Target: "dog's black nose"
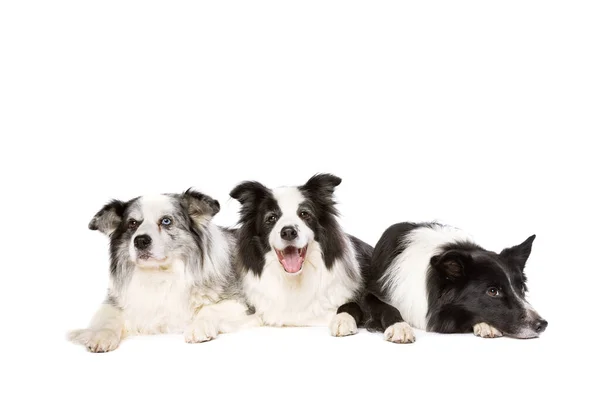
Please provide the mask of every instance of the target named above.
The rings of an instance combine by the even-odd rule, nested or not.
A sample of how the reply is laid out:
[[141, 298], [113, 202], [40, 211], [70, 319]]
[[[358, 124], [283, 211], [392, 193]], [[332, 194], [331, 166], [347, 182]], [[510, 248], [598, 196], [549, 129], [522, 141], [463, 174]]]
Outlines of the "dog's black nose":
[[142, 250], [143, 250], [147, 249], [150, 245], [152, 241], [151, 237], [149, 235], [143, 234], [145, 235], [140, 235], [135, 238], [134, 241], [134, 245], [137, 249]]
[[534, 327], [533, 325], [534, 330], [538, 333], [542, 333], [546, 328], [548, 324], [549, 323], [545, 320], [540, 318], [534, 322]]
[[285, 226], [281, 231], [281, 237], [283, 240], [290, 241], [295, 239], [298, 235], [297, 231], [294, 227], [290, 226]]

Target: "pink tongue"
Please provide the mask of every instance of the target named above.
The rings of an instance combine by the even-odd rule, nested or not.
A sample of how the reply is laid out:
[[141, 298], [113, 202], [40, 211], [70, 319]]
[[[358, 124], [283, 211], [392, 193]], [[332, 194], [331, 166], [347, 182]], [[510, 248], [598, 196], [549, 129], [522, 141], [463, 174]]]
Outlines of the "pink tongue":
[[302, 264], [302, 260], [298, 253], [299, 252], [295, 249], [292, 251], [284, 251], [284, 257], [282, 261], [284, 269], [289, 273], [295, 273], [301, 270]]

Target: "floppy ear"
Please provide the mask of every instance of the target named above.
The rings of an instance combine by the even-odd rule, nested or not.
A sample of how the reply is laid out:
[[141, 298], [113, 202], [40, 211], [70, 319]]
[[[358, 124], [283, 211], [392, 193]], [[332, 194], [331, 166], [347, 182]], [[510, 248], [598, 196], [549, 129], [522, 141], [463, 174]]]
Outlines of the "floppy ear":
[[218, 201], [204, 194], [189, 188], [181, 196], [182, 203], [191, 218], [198, 223], [203, 223], [210, 219], [220, 211], [220, 205]]
[[239, 201], [243, 205], [253, 203], [263, 198], [266, 195], [264, 194], [269, 192], [269, 189], [260, 183], [255, 181], [246, 181], [239, 184], [230, 192], [230, 196], [235, 199]]
[[457, 280], [465, 276], [465, 268], [471, 263], [472, 259], [470, 254], [457, 250], [450, 250], [439, 255], [432, 257], [430, 262], [432, 267], [443, 274], [447, 278], [452, 281]]
[[300, 189], [305, 190], [318, 196], [332, 197], [335, 189], [342, 181], [342, 179], [334, 175], [330, 174], [316, 174], [307, 181]]
[[98, 230], [107, 235], [111, 235], [117, 228], [121, 222], [126, 208], [126, 203], [118, 200], [113, 200], [108, 203], [99, 211], [95, 215], [89, 223], [87, 227], [91, 230]]
[[509, 261], [517, 265], [523, 270], [532, 250], [532, 245], [536, 235], [534, 234], [528, 238], [522, 243], [513, 247], [507, 248], [501, 251], [500, 256]]

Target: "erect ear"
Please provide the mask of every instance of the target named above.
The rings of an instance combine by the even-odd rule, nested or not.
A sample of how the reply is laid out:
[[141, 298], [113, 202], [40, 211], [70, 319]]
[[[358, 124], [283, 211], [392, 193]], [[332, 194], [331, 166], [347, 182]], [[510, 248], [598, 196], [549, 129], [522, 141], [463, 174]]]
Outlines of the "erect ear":
[[341, 183], [342, 179], [334, 175], [330, 174], [316, 174], [309, 179], [304, 185], [300, 187], [300, 190], [304, 190], [319, 196], [332, 197], [334, 192], [335, 188]]
[[118, 200], [113, 200], [106, 204], [101, 210], [97, 212], [87, 226], [91, 230], [98, 230], [107, 235], [112, 234], [117, 228], [121, 222], [126, 208], [126, 203]]
[[260, 183], [255, 181], [246, 181], [239, 184], [230, 192], [230, 196], [235, 199], [239, 201], [242, 205], [249, 204], [253, 203], [265, 197], [265, 194], [269, 192], [269, 189]]
[[465, 268], [471, 263], [472, 259], [471, 255], [466, 252], [458, 250], [449, 250], [441, 254], [432, 257], [430, 262], [432, 267], [436, 270], [440, 272], [446, 277], [451, 280], [456, 280], [465, 276]]
[[513, 263], [517, 265], [522, 269], [524, 268], [527, 261], [530, 255], [532, 249], [532, 245], [536, 235], [534, 234], [528, 238], [522, 243], [518, 245], [508, 248], [501, 251], [500, 256], [508, 261]]
[[181, 196], [182, 203], [191, 218], [198, 223], [203, 223], [209, 220], [220, 211], [220, 205], [218, 201], [204, 194], [189, 188]]

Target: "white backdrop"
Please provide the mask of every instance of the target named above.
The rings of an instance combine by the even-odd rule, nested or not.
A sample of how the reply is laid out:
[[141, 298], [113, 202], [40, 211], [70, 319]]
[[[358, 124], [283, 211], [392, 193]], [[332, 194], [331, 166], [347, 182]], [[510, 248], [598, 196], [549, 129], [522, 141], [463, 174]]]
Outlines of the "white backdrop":
[[[464, 397], [536, 396], [589, 393], [591, 373], [580, 363], [596, 354], [598, 255], [598, 146], [591, 143], [600, 132], [600, 41], [599, 8], [596, 2], [506, 1], [492, 5], [482, 1], [436, 2], [260, 2], [7, 1], [0, 4], [0, 116], [3, 220], [2, 238], [2, 368], [5, 372], [0, 391], [17, 398], [54, 393], [64, 398], [263, 397], [267, 398]], [[129, 339], [114, 353], [95, 355], [65, 341], [66, 330], [85, 326], [104, 296], [107, 282], [108, 239], [86, 227], [93, 214], [110, 198], [126, 199], [146, 193], [181, 191], [192, 186], [222, 201], [216, 222], [227, 227], [236, 223], [238, 205], [227, 194], [240, 180], [255, 179], [269, 186], [301, 184], [315, 172], [331, 172], [344, 179], [337, 193], [344, 228], [372, 244], [392, 222], [436, 219], [468, 230], [487, 248], [498, 251], [538, 234], [528, 266], [531, 302], [550, 323], [541, 339], [522, 341], [505, 338], [486, 340], [469, 335], [438, 335], [419, 332], [413, 345], [392, 345], [365, 331], [348, 338], [331, 338], [326, 328], [263, 328], [222, 336], [210, 343], [187, 345], [179, 335]]]

